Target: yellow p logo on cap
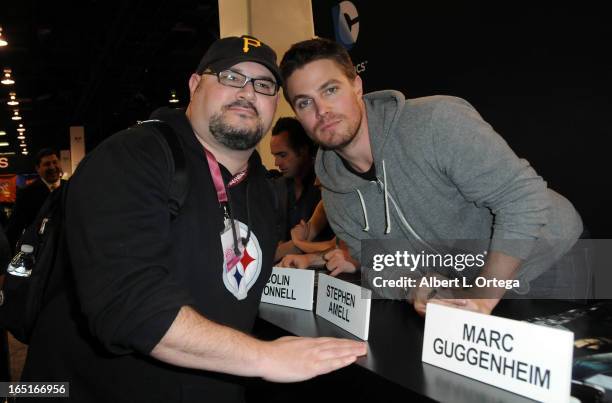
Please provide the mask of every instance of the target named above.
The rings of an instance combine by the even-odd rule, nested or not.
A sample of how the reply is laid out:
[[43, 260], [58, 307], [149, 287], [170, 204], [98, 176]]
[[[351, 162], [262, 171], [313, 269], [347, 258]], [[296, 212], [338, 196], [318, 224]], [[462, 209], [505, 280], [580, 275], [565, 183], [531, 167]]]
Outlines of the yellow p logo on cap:
[[244, 37], [242, 38], [244, 43], [243, 50], [244, 53], [248, 53], [249, 50], [249, 46], [258, 47], [262, 46], [261, 45], [261, 43], [259, 40], [252, 38], [246, 37]]

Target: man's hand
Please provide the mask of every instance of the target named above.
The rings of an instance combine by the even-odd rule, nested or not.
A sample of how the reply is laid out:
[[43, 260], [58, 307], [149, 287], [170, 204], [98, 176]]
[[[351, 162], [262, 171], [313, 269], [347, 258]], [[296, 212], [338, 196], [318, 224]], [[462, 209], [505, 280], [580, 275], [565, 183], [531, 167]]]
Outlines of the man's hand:
[[322, 265], [325, 263], [318, 254], [309, 254], [295, 255], [291, 254], [284, 257], [277, 265], [280, 267], [289, 267], [301, 269], [305, 269], [312, 266], [318, 265]]
[[261, 352], [261, 360], [259, 372], [264, 379], [275, 382], [296, 382], [306, 380], [345, 367], [356, 361], [359, 356], [365, 355], [367, 351], [366, 343], [352, 340], [323, 337], [323, 338], [284, 337], [266, 343]]
[[499, 300], [495, 299], [447, 299], [433, 298], [428, 301], [430, 302], [451, 307], [456, 308], [462, 309], [474, 312], [486, 314], [491, 314], [494, 307], [495, 307]]
[[[506, 291], [503, 287], [498, 287], [476, 288], [474, 287], [466, 291], [459, 289], [441, 289], [421, 288], [414, 291], [414, 296], [412, 302], [415, 309], [420, 316], [425, 316], [427, 302], [433, 302], [453, 307], [486, 314], [490, 314], [501, 299]], [[519, 259], [509, 256], [497, 251], [489, 252], [488, 258], [482, 271], [479, 276], [488, 279], [508, 280], [513, 278], [518, 270], [521, 262]]]
[[323, 258], [326, 263], [325, 265], [331, 276], [336, 276], [343, 272], [352, 273], [357, 272], [357, 263], [350, 256], [347, 251], [342, 249], [336, 248], [326, 253], [324, 253]]
[[424, 287], [417, 287], [413, 292], [411, 301], [416, 312], [421, 316], [425, 316], [428, 302], [485, 314], [490, 314], [499, 300], [497, 299], [474, 298], [474, 292], [470, 292], [457, 289], [451, 289]]
[[418, 287], [412, 290], [411, 299], [408, 301], [412, 303], [415, 310], [420, 316], [424, 317], [426, 313], [426, 306], [429, 301], [433, 296], [435, 292], [435, 289], [428, 287]]

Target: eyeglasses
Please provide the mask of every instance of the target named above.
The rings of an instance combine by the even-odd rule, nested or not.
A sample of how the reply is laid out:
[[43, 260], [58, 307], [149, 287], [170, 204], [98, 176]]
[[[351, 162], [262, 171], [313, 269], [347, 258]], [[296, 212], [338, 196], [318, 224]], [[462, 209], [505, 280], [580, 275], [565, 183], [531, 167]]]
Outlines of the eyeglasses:
[[273, 81], [265, 79], [257, 79], [246, 76], [243, 74], [230, 70], [224, 70], [218, 73], [208, 70], [201, 74], [216, 75], [220, 84], [227, 86], [238, 88], [244, 88], [247, 83], [252, 82], [254, 91], [261, 94], [271, 96], [275, 95], [279, 89], [278, 84]]

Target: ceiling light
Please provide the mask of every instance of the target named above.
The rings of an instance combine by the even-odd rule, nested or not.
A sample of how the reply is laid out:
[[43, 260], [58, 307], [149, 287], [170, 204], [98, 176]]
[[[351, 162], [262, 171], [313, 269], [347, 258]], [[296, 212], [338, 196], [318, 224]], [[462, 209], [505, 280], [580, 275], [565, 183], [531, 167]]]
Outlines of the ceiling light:
[[9, 152], [0, 152], [0, 155], [15, 155], [15, 152], [11, 151]]
[[176, 92], [175, 90], [171, 90], [171, 97], [168, 102], [171, 103], [178, 103], [179, 101], [179, 100], [176, 96]]
[[0, 142], [0, 147], [10, 146], [9, 145], [9, 143], [7, 142]]
[[17, 135], [17, 139], [21, 140], [25, 140], [25, 136], [23, 135], [19, 135], [18, 137]]
[[2, 28], [0, 25], [0, 47], [3, 47], [8, 45], [8, 43], [3, 37], [2, 32]]
[[3, 130], [0, 130], [0, 136], [5, 136], [6, 134], [7, 133]]
[[21, 120], [22, 118], [19, 114], [19, 112], [16, 108], [14, 111], [14, 115], [10, 118], [13, 120]]
[[22, 150], [22, 154], [24, 155], [28, 155], [28, 154], [27, 150]]
[[[20, 143], [20, 145], [19, 143], [20, 147], [24, 148], [28, 146], [24, 143]], [[6, 143], [7, 145], [9, 144], [7, 143]]]
[[10, 100], [7, 103], [7, 105], [11, 106], [15, 106], [19, 105], [19, 103], [16, 99], [16, 93], [14, 92], [9, 93], [9, 95]]
[[24, 124], [20, 123], [18, 128], [17, 129], [18, 132], [21, 133], [25, 132], [26, 130], [23, 126], [23, 125]]
[[15, 83], [15, 82], [11, 77], [12, 70], [10, 69], [4, 69], [4, 77], [0, 82], [3, 84], [7, 85], [11, 85]]

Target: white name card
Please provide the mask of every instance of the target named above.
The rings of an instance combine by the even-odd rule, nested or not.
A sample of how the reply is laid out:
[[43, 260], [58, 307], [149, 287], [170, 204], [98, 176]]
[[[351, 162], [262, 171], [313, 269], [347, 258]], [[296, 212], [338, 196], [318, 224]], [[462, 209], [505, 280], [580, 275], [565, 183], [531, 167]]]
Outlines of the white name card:
[[524, 322], [466, 311], [429, 302], [427, 309], [422, 357], [422, 361], [535, 400], [549, 402], [570, 402], [571, 370], [574, 336], [572, 332], [531, 324]]
[[371, 291], [358, 286], [319, 272], [317, 297], [316, 314], [333, 323], [363, 340], [368, 339], [370, 317], [371, 299]]
[[274, 304], [307, 310], [313, 310], [314, 280], [314, 270], [307, 270], [288, 268], [273, 267], [272, 273], [263, 291], [261, 302]]

